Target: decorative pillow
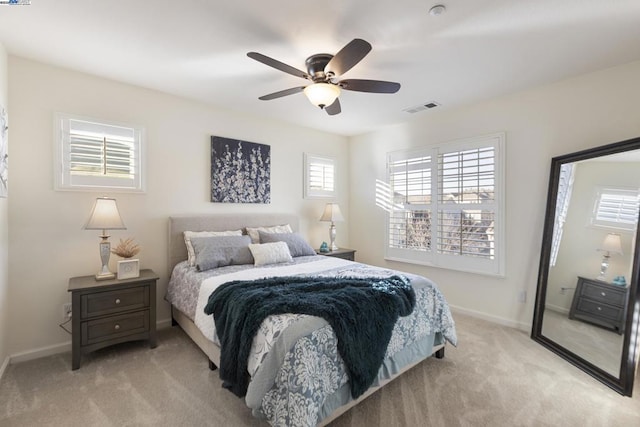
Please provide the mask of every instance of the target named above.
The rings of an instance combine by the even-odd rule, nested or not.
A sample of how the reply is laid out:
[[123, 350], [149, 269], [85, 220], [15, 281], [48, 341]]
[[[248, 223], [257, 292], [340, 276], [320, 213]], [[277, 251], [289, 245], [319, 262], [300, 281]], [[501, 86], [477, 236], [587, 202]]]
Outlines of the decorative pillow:
[[272, 242], [274, 243], [256, 244], [249, 244], [249, 248], [254, 259], [254, 265], [259, 266], [278, 263], [291, 262], [293, 261], [288, 246], [285, 242]]
[[184, 231], [184, 236], [185, 244], [187, 248], [188, 258], [188, 262], [189, 266], [195, 266], [195, 256], [193, 247], [191, 243], [191, 238], [194, 237], [226, 236], [238, 236], [242, 235], [242, 230], [236, 230], [234, 231], [201, 231], [197, 232], [193, 231]]
[[292, 233], [292, 230], [289, 224], [284, 224], [286, 225], [282, 225], [263, 227], [255, 227], [257, 228], [246, 227], [247, 234], [251, 237], [252, 243], [260, 243], [259, 231], [262, 231], [266, 233]]
[[203, 271], [228, 265], [253, 264], [254, 260], [250, 250], [249, 251], [250, 237], [245, 235], [238, 236], [221, 236], [199, 237], [192, 237], [191, 241], [195, 252], [195, 263], [198, 270]]
[[260, 242], [263, 243], [277, 242], [281, 241], [286, 243], [289, 249], [291, 256], [295, 257], [311, 255], [316, 255], [315, 251], [299, 233], [266, 233], [259, 230]]

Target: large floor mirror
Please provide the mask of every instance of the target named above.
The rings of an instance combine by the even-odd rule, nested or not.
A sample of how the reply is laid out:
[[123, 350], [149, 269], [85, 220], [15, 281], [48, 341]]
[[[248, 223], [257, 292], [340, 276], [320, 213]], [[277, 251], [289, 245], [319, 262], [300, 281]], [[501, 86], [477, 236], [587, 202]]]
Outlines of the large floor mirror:
[[592, 149], [553, 158], [552, 162], [532, 334], [533, 339], [623, 395], [631, 396], [638, 358], [640, 301], [638, 285], [640, 241], [638, 233], [640, 190], [640, 137]]

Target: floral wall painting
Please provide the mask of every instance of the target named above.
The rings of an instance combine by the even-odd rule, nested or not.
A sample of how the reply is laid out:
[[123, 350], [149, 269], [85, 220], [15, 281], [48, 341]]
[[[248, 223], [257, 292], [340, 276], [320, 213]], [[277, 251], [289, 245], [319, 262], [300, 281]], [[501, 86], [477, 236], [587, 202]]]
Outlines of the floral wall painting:
[[8, 121], [5, 109], [0, 104], [0, 197], [6, 198], [8, 193], [8, 148], [7, 133], [8, 127], [7, 123]]
[[211, 136], [211, 202], [226, 203], [257, 203], [266, 204], [270, 203], [270, 146], [256, 143], [220, 137]]

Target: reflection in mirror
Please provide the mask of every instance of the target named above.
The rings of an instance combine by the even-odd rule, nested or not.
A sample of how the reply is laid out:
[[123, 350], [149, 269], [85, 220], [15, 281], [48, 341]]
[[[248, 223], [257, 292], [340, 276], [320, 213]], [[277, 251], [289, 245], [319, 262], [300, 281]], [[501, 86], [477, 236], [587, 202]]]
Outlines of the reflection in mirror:
[[631, 394], [637, 351], [636, 345], [637, 321], [633, 320], [634, 303], [637, 299], [637, 253], [636, 248], [640, 194], [640, 138], [558, 158], [553, 160], [537, 297], [532, 338], [541, 343], [623, 394]]

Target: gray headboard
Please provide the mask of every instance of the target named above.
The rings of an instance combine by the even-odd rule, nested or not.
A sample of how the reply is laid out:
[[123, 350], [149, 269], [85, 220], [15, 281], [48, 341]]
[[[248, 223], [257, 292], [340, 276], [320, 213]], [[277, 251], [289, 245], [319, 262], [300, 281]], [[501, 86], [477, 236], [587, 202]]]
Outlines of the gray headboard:
[[252, 227], [267, 226], [289, 224], [295, 233], [299, 228], [299, 219], [297, 215], [293, 214], [263, 213], [265, 214], [217, 214], [182, 216], [169, 217], [169, 274], [171, 274], [174, 266], [178, 263], [187, 259], [187, 253], [183, 233], [185, 231], [221, 231], [243, 229], [243, 233], [246, 233], [244, 227]]

